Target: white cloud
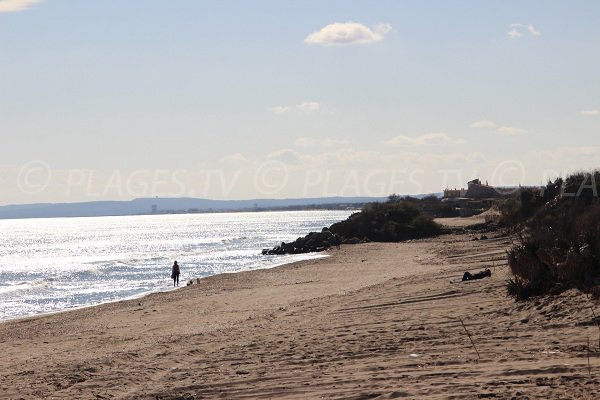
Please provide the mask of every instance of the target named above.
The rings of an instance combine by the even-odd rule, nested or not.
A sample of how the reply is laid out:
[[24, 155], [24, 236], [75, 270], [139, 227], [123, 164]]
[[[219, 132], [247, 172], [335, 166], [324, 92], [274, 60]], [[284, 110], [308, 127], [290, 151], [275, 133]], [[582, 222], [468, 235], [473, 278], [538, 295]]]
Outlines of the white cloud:
[[529, 132], [526, 130], [521, 128], [508, 126], [503, 126], [499, 128], [498, 127], [497, 132], [498, 134], [510, 136], [514, 136]]
[[429, 133], [416, 137], [411, 137], [399, 135], [383, 143], [396, 147], [400, 146], [413, 145], [411, 146], [432, 145], [455, 144], [461, 144], [465, 142], [463, 139], [452, 138], [445, 133], [441, 132], [436, 133]]
[[281, 114], [288, 113], [292, 111], [303, 113], [314, 113], [324, 110], [319, 102], [311, 101], [307, 101], [301, 103], [294, 106], [280, 106], [282, 105], [267, 108], [267, 111], [271, 113], [276, 115]]
[[600, 146], [581, 146], [577, 147], [560, 147], [550, 151], [565, 157], [563, 156], [584, 157], [591, 157], [597, 159], [600, 155]]
[[275, 107], [271, 107], [267, 108], [267, 111], [274, 114], [282, 114], [291, 111], [290, 107], [280, 106], [273, 106]]
[[36, 4], [41, 2], [43, 0], [0, 0], [0, 12], [12, 12], [25, 10]]
[[239, 153], [235, 153], [235, 154], [228, 155], [222, 158], [221, 161], [223, 163], [230, 166], [239, 167], [246, 165], [250, 162], [245, 156]]
[[349, 141], [344, 139], [335, 139], [327, 138], [320, 140], [310, 137], [300, 137], [293, 142], [296, 147], [311, 147], [315, 146], [330, 147], [342, 145], [345, 145], [349, 143]]
[[546, 168], [559, 168], [565, 171], [573, 171], [598, 168], [597, 160], [600, 159], [600, 146], [581, 146], [577, 147], [560, 147], [552, 149], [538, 150], [529, 152], [526, 156], [528, 159], [535, 160], [538, 165], [542, 165]]
[[527, 27], [527, 31], [534, 36], [541, 36], [541, 32], [535, 29], [536, 28], [532, 25], [530, 23]]
[[516, 39], [524, 36], [525, 32], [532, 36], [539, 37], [541, 36], [541, 32], [536, 29], [532, 24], [527, 24], [527, 25], [519, 23], [514, 23], [509, 26], [509, 30], [507, 33], [510, 39]]
[[524, 129], [516, 127], [510, 126], [500, 126], [499, 128], [497, 123], [491, 120], [481, 120], [472, 123], [468, 126], [471, 128], [478, 129], [489, 129], [498, 134], [509, 136], [515, 136], [521, 134], [527, 133], [528, 131]]
[[385, 35], [393, 30], [391, 24], [387, 23], [379, 23], [374, 26], [374, 31], [379, 34], [381, 35]]
[[[451, 153], [437, 154], [417, 152], [396, 151], [391, 153], [363, 150], [358, 150], [351, 148], [344, 148], [317, 154], [300, 154], [293, 152], [295, 164], [311, 168], [319, 167], [326, 168], [358, 168], [362, 167], [369, 168], [383, 168], [390, 169], [407, 168], [411, 169], [418, 168], [430, 169], [433, 164], [438, 168], [445, 166], [455, 168], [466, 165], [481, 165], [489, 160], [481, 153]], [[269, 159], [281, 159], [283, 155], [289, 155], [290, 149], [283, 149], [269, 155]]]
[[268, 160], [274, 160], [283, 162], [285, 164], [291, 164], [299, 162], [300, 158], [300, 154], [295, 151], [291, 149], [280, 149], [269, 154], [267, 157]]
[[330, 147], [338, 145], [344, 145], [349, 144], [349, 141], [344, 139], [333, 139], [327, 138], [323, 140], [322, 140], [321, 144], [326, 147]]
[[596, 109], [592, 110], [584, 110], [580, 111], [580, 114], [586, 116], [599, 116], [600, 114], [600, 110]]
[[313, 138], [307, 137], [300, 137], [294, 141], [294, 145], [297, 147], [311, 147], [315, 145], [317, 141]]
[[381, 41], [392, 29], [391, 24], [380, 23], [376, 25], [372, 29], [362, 24], [354, 22], [349, 22], [343, 23], [335, 22], [324, 27], [320, 30], [312, 33], [305, 38], [304, 42], [310, 44], [315, 44], [325, 46], [340, 46], [358, 44], [367, 44]]
[[296, 105], [296, 109], [302, 112], [310, 113], [311, 112], [316, 112], [320, 110], [320, 104], [317, 102], [312, 101], [308, 102], [304, 102], [300, 104]]
[[519, 32], [516, 28], [511, 26], [511, 28], [507, 33], [507, 34], [511, 39], [515, 39], [523, 36], [523, 34]]
[[597, 159], [600, 155], [600, 146], [581, 146], [577, 147], [566, 147], [560, 148], [561, 152], [566, 155], [579, 157], [580, 156], [587, 157], [591, 157]]
[[490, 120], [482, 120], [474, 122], [468, 126], [471, 128], [477, 129], [490, 128], [494, 128], [497, 126], [496, 123]]

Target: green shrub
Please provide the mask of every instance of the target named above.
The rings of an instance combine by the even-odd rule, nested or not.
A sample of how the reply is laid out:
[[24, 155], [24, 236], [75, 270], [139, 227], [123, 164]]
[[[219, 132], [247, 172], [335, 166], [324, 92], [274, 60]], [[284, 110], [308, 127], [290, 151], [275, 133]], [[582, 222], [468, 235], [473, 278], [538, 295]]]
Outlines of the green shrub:
[[353, 214], [346, 220], [332, 225], [329, 231], [344, 238], [356, 238], [382, 242], [393, 242], [430, 236], [438, 234], [440, 230], [439, 225], [435, 223], [431, 217], [423, 213], [418, 206], [407, 201], [396, 200], [383, 203], [372, 203], [365, 206], [361, 212]]
[[522, 300], [526, 299], [531, 296], [531, 291], [525, 283], [520, 279], [516, 277], [514, 279], [510, 279], [505, 283], [506, 290], [508, 295], [518, 300]]
[[600, 182], [600, 173], [594, 172], [589, 174], [578, 173], [561, 180], [549, 183], [540, 194], [522, 192], [518, 202], [506, 203], [504, 211], [506, 220], [513, 219], [522, 224], [520, 243], [508, 252], [508, 262], [515, 279], [507, 284], [507, 292], [518, 299], [550, 292], [557, 288], [577, 287], [586, 290], [590, 289], [595, 285], [600, 274], [600, 201], [595, 190], [592, 178]]

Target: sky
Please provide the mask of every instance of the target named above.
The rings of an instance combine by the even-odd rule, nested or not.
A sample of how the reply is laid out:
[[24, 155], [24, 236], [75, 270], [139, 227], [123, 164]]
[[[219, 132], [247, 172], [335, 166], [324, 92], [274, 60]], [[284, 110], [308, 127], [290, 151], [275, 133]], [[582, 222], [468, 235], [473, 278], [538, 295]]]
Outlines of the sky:
[[140, 197], [194, 197], [232, 199], [344, 196], [379, 196], [439, 192], [446, 188], [462, 187], [473, 177], [500, 186], [539, 185], [569, 172], [600, 167], [600, 23], [600, 1], [402, 1], [259, 1], [140, 1], [0, 0], [0, 204], [130, 199]]

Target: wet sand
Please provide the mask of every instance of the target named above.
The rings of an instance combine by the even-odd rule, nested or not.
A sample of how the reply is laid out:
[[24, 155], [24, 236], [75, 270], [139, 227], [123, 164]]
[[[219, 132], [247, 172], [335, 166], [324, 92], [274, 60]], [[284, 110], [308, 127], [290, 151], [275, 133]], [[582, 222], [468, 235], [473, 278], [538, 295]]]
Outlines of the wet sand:
[[[504, 254], [512, 239], [488, 233], [489, 239], [472, 241], [481, 234], [465, 233], [397, 244], [375, 243], [347, 246], [329, 252], [330, 257], [264, 270], [216, 276], [202, 280], [200, 284], [131, 301], [125, 301], [50, 315], [0, 323], [0, 399], [93, 399], [314, 398], [364, 399], [415, 398], [498, 398], [507, 399], [546, 398], [600, 398], [600, 354], [587, 351], [587, 338], [597, 352], [599, 331], [593, 320], [590, 300], [573, 290], [552, 298], [517, 304], [505, 295], [504, 285], [508, 275]], [[471, 282], [459, 282], [465, 270], [476, 271], [490, 267], [493, 277]], [[460, 321], [464, 323], [476, 347], [476, 352]], [[600, 315], [600, 303], [594, 302], [596, 315]]]

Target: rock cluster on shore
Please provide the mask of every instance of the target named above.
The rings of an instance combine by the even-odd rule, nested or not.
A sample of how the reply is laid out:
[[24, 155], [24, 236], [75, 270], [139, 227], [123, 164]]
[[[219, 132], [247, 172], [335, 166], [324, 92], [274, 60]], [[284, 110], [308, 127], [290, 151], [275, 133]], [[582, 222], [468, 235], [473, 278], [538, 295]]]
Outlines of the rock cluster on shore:
[[279, 245], [271, 249], [263, 249], [261, 254], [268, 255], [299, 254], [313, 252], [320, 252], [341, 244], [354, 244], [362, 242], [357, 238], [346, 239], [338, 235], [333, 233], [327, 228], [323, 228], [322, 232], [311, 232], [307, 235], [299, 238], [292, 242], [287, 243], [283, 242]]
[[282, 242], [280, 246], [269, 249], [263, 249], [262, 255], [271, 255], [294, 254], [323, 251], [333, 246], [338, 246], [342, 244], [353, 244], [370, 241], [381, 242], [394, 242], [438, 235], [441, 231], [441, 227], [432, 220], [431, 216], [424, 214], [420, 208], [406, 201], [390, 201], [386, 203], [372, 203], [367, 205], [359, 212], [353, 214], [343, 221], [335, 223], [328, 228], [323, 228], [322, 232], [313, 232], [290, 243]]

